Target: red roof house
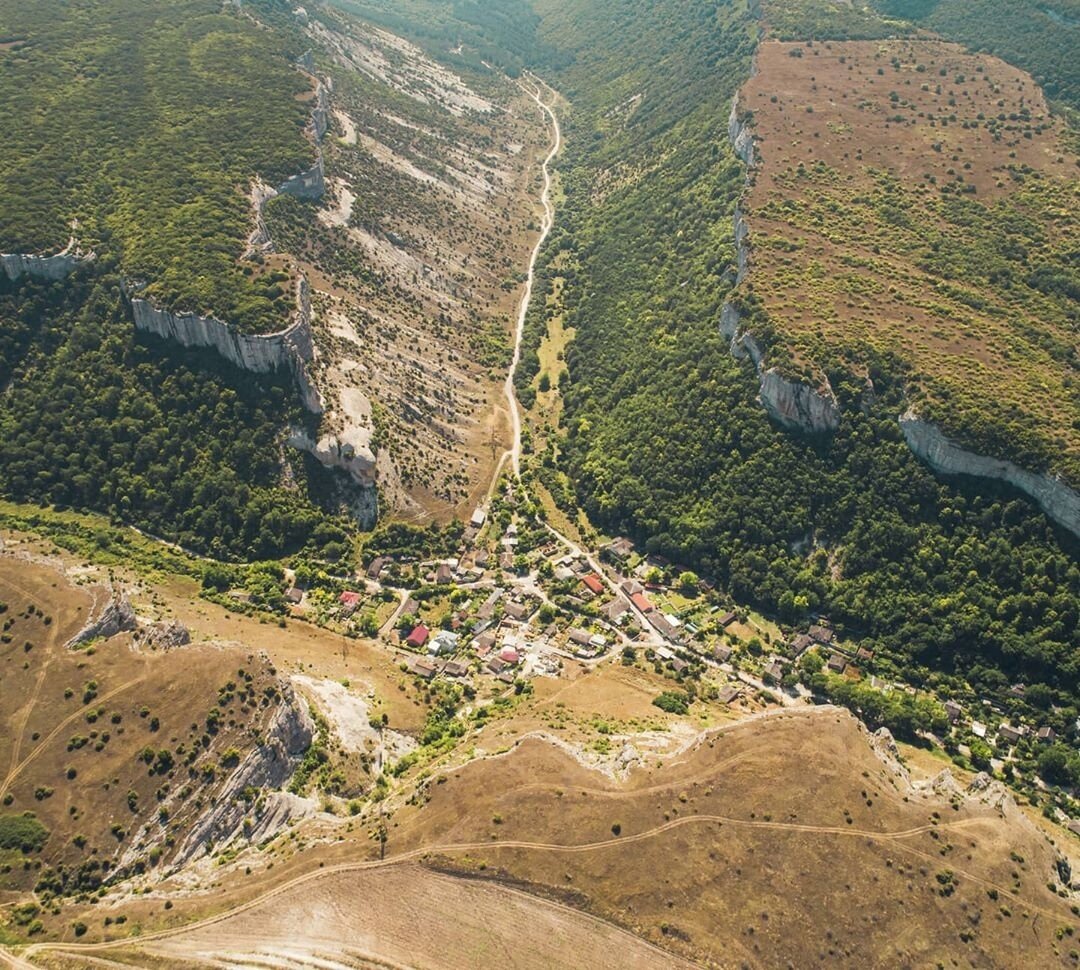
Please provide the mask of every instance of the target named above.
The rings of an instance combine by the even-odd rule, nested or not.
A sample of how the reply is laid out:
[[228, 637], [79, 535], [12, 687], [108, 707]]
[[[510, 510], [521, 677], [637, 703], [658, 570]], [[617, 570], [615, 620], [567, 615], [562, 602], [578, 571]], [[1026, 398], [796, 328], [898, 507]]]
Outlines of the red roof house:
[[351, 591], [343, 591], [339, 597], [339, 601], [343, 606], [350, 607], [354, 607], [360, 603], [362, 597], [359, 592]]
[[590, 573], [583, 577], [582, 582], [592, 593], [599, 594], [603, 591], [604, 585], [600, 577], [594, 573]]
[[430, 636], [430, 632], [426, 626], [422, 624], [418, 624], [409, 635], [406, 640], [406, 643], [413, 648], [419, 648], [424, 646]]
[[632, 595], [631, 599], [634, 605], [641, 611], [645, 613], [651, 612], [654, 608], [653, 604], [651, 602], [644, 594], [639, 592]]

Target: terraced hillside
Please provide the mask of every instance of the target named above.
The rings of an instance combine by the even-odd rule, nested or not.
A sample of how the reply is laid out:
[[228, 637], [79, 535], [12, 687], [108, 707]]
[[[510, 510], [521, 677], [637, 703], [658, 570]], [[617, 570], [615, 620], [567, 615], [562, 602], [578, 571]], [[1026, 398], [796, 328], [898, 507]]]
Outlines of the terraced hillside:
[[758, 57], [759, 72], [740, 92], [735, 123], [753, 143], [753, 169], [744, 207], [750, 268], [734, 302], [746, 301], [747, 328], [762, 345], [766, 364], [835, 398], [828, 380], [855, 385], [888, 370], [901, 373], [912, 408], [976, 451], [1080, 483], [1080, 436], [1076, 346], [1078, 284], [1070, 255], [1077, 228], [1077, 158], [1031, 77], [991, 57], [966, 53], [954, 45], [919, 40], [886, 42], [762, 43]]

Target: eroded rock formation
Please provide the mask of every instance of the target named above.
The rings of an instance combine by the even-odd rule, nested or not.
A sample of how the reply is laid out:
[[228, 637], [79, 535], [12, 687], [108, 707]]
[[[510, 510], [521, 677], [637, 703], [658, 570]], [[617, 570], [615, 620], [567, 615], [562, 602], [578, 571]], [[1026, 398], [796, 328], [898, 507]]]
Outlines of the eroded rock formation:
[[913, 452], [936, 472], [943, 475], [967, 475], [1004, 481], [1023, 492], [1035, 500], [1047, 515], [1074, 535], [1080, 536], [1080, 495], [1061, 480], [1051, 476], [1027, 471], [1008, 461], [975, 454], [952, 441], [935, 425], [920, 418], [910, 410], [900, 417], [900, 425], [907, 443]]
[[138, 625], [137, 615], [127, 597], [117, 593], [113, 593], [104, 609], [95, 619], [92, 615], [85, 626], [66, 643], [66, 649], [72, 649], [99, 638], [108, 638], [123, 632], [136, 630]]
[[[212, 807], [194, 826], [172, 861], [177, 868], [203, 855], [214, 845], [224, 845], [243, 833], [252, 841], [261, 841], [271, 836], [297, 814], [305, 813], [311, 806], [305, 801], [280, 790], [292, 776], [313, 741], [314, 725], [309, 712], [290, 684], [283, 683], [280, 702], [271, 717], [260, 742], [252, 748], [225, 781]], [[242, 796], [247, 789], [260, 792], [260, 802], [256, 808]], [[251, 828], [245, 832], [245, 819], [250, 818]]]
[[375, 483], [376, 471], [376, 457], [370, 445], [371, 431], [364, 426], [350, 425], [337, 435], [325, 435], [315, 441], [303, 431], [294, 432], [288, 439], [289, 445], [311, 453], [324, 467], [340, 469], [347, 472], [358, 485], [370, 486]]

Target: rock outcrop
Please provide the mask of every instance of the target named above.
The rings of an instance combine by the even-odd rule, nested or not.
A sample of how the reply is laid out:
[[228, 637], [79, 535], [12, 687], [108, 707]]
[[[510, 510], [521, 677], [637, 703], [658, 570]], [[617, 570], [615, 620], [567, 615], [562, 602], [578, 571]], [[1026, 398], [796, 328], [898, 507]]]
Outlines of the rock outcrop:
[[[194, 826], [172, 860], [173, 866], [177, 868], [205, 854], [212, 845], [224, 845], [243, 832], [245, 820], [251, 815], [251, 828], [246, 834], [251, 841], [260, 841], [271, 836], [295, 814], [294, 809], [307, 806], [306, 801], [279, 791], [291, 777], [311, 744], [314, 732], [314, 724], [305, 704], [299, 699], [291, 685], [282, 685], [282, 699], [271, 717], [261, 741], [246, 756], [226, 780], [211, 809]], [[262, 805], [255, 810], [241, 795], [250, 788], [260, 792]]]
[[266, 373], [281, 369], [289, 369], [295, 378], [305, 407], [314, 414], [322, 413], [321, 399], [308, 374], [307, 365], [314, 359], [309, 286], [302, 276], [297, 283], [297, 306], [292, 323], [284, 330], [270, 334], [245, 334], [213, 316], [203, 316], [189, 312], [176, 312], [155, 307], [148, 301], [137, 297], [130, 300], [136, 328], [179, 343], [187, 347], [211, 348], [237, 366], [255, 373]]
[[94, 259], [94, 253], [82, 254], [77, 248], [73, 237], [64, 250], [53, 255], [23, 254], [0, 254], [0, 264], [8, 278], [13, 281], [24, 275], [54, 281], [65, 278], [81, 265]]
[[805, 383], [785, 378], [775, 369], [768, 369], [760, 372], [760, 397], [763, 405], [772, 418], [787, 427], [811, 433], [824, 433], [834, 431], [838, 428], [840, 419], [839, 405], [827, 380], [822, 388], [815, 388]]
[[754, 147], [752, 131], [739, 111], [738, 95], [733, 100], [728, 125], [728, 133], [730, 142], [736, 154], [748, 168], [754, 165]]
[[113, 593], [103, 611], [95, 618], [91, 616], [85, 626], [71, 638], [65, 645], [67, 649], [72, 649], [99, 638], [109, 638], [122, 632], [135, 631], [138, 626], [138, 620], [129, 600], [121, 594]]
[[1058, 478], [1025, 470], [1006, 460], [987, 457], [970, 452], [951, 440], [935, 425], [920, 418], [911, 410], [900, 417], [900, 427], [911, 450], [937, 473], [944, 475], [964, 475], [1003, 481], [1023, 492], [1033, 499], [1049, 517], [1076, 536], [1080, 537], [1080, 494]]
[[313, 135], [316, 143], [321, 143], [330, 126], [330, 116], [329, 83], [319, 79], [317, 82], [311, 123]]
[[316, 200], [321, 198], [325, 193], [326, 187], [323, 157], [320, 151], [314, 166], [287, 179], [278, 186], [277, 191], [284, 194], [289, 194], [299, 198]]
[[287, 441], [290, 445], [313, 455], [324, 467], [341, 469], [347, 472], [358, 485], [369, 486], [375, 484], [376, 470], [376, 457], [370, 445], [370, 430], [361, 426], [350, 426], [337, 435], [326, 435], [315, 441], [303, 431], [294, 432]]
[[188, 645], [191, 641], [191, 634], [187, 627], [178, 621], [174, 620], [142, 625], [135, 633], [134, 641], [138, 648], [165, 652]]

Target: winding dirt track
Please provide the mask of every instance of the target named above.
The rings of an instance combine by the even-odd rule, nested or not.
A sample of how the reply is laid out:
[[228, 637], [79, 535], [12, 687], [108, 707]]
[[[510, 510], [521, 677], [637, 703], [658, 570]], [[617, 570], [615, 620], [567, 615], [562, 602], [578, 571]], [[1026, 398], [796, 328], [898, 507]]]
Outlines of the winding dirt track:
[[[92, 954], [118, 948], [169, 940], [226, 922], [280, 897], [331, 876], [396, 867], [438, 854], [489, 852], [508, 849], [575, 855], [644, 841], [685, 826], [713, 824], [719, 826], [792, 832], [832, 837], [883, 841], [923, 858], [933, 858], [917, 848], [904, 844], [907, 839], [934, 830], [939, 831], [965, 828], [985, 820], [976, 818], [920, 826], [892, 832], [776, 821], [752, 820], [720, 815], [705, 814], [678, 818], [642, 832], [581, 844], [540, 843], [520, 840], [468, 842], [426, 846], [404, 852], [387, 859], [345, 863], [318, 869], [297, 876], [229, 910], [182, 927], [142, 936], [137, 941], [128, 939], [113, 942], [92, 944], [37, 944], [26, 948], [21, 956], [0, 950], [0, 959], [22, 970], [33, 966], [28, 960], [37, 954], [52, 952]], [[1060, 914], [1039, 907], [1007, 890], [973, 874], [957, 869], [958, 874], [1014, 900], [1025, 907], [1056, 919]], [[606, 926], [612, 924], [564, 906], [568, 911], [594, 919]]]
[[504, 385], [504, 390], [512, 424], [512, 445], [501, 457], [494, 469], [489, 496], [496, 486], [504, 466], [509, 459], [514, 478], [520, 477], [521, 436], [522, 424], [521, 413], [514, 386], [514, 378], [521, 359], [521, 348], [525, 322], [532, 296], [536, 264], [543, 245], [554, 223], [554, 207], [550, 198], [552, 179], [550, 165], [561, 148], [562, 138], [558, 119], [551, 105], [541, 97], [545, 88], [551, 93], [551, 102], [554, 103], [554, 90], [537, 78], [532, 77], [534, 89], [526, 91], [550, 120], [553, 135], [550, 149], [542, 164], [544, 186], [540, 198], [544, 209], [540, 233], [529, 260], [525, 288], [521, 299], [515, 333], [513, 356]]

